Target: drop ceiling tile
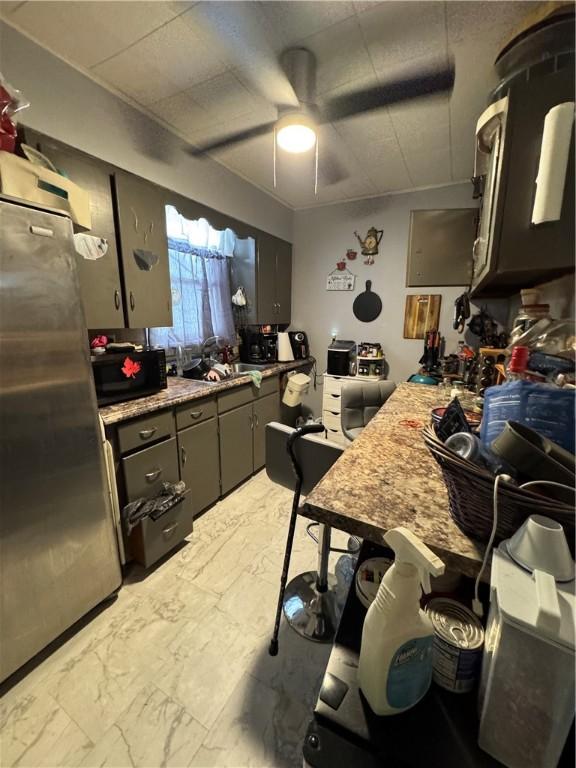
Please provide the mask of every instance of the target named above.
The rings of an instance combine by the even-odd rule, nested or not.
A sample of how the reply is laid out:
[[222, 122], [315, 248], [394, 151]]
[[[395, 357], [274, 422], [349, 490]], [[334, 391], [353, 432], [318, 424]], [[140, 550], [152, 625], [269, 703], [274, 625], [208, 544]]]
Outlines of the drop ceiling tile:
[[26, 0], [2, 0], [0, 3], [0, 17], [9, 17], [16, 10], [26, 4]]
[[473, 176], [474, 168], [475, 143], [473, 137], [461, 143], [453, 142], [451, 147], [452, 159], [452, 171], [453, 181], [468, 180]]
[[357, 1], [353, 2], [354, 8], [357, 13], [361, 13], [368, 10], [371, 10], [382, 3], [383, 0], [367, 0], [363, 1]]
[[356, 15], [306, 39], [305, 44], [315, 55], [317, 59], [317, 93], [322, 94], [327, 91], [331, 91], [353, 80], [372, 77], [374, 73], [370, 58], [364, 45]]
[[197, 133], [203, 128], [210, 130], [212, 122], [208, 113], [192, 96], [191, 92], [187, 90], [157, 101], [148, 107], [151, 112], [188, 137]]
[[289, 2], [264, 1], [260, 3], [262, 11], [270, 26], [278, 32], [284, 45], [291, 45], [308, 37], [322, 31], [343, 20], [354, 15], [354, 7], [352, 2], [346, 2], [342, 1], [334, 2], [328, 0], [320, 2], [315, 1], [297, 2]]
[[193, 99], [205, 109], [213, 119], [219, 122], [229, 120], [254, 111], [258, 105], [258, 101], [233, 73], [226, 72], [211, 79], [192, 87], [189, 92]]
[[450, 150], [448, 145], [443, 149], [438, 149], [431, 151], [427, 148], [422, 148], [412, 152], [405, 158], [409, 173], [415, 187], [445, 184], [452, 182]]
[[227, 67], [212, 51], [208, 45], [181, 18], [176, 18], [128, 49], [93, 69], [96, 74], [142, 104], [147, 105], [222, 73]]
[[47, 47], [75, 64], [90, 67], [119, 52], [175, 17], [175, 12], [164, 2], [117, 2], [103, 3], [90, 0], [80, 1], [76, 0], [68, 2], [27, 2], [10, 14], [10, 21]]
[[411, 59], [420, 58], [434, 58], [444, 55], [446, 48], [446, 38], [444, 16], [444, 3], [436, 2], [386, 2], [357, 15], [373, 63], [378, 75], [387, 80], [390, 68]]
[[475, 40], [468, 43], [458, 43], [453, 45], [456, 67], [456, 78], [450, 105], [451, 121], [453, 141], [464, 141], [464, 133], [467, 132], [473, 136], [477, 120], [488, 104], [489, 94], [497, 83], [498, 79], [493, 64], [493, 52], [489, 42]]
[[494, 54], [498, 53], [501, 48], [505, 44], [525, 27], [525, 20], [541, 10], [541, 4], [533, 2], [523, 2], [519, 0], [501, 2], [497, 0], [479, 2], [475, 0], [470, 0], [463, 2], [450, 1], [446, 3], [446, 18], [448, 34], [450, 44], [461, 42], [469, 42], [474, 39], [480, 39], [491, 44]]
[[405, 162], [399, 151], [396, 153], [389, 152], [385, 159], [378, 163], [366, 168], [367, 173], [378, 193], [390, 192], [396, 190], [404, 190], [410, 188], [413, 184], [408, 172]]
[[392, 107], [388, 110], [400, 144], [406, 157], [424, 147], [431, 151], [448, 147], [450, 140], [450, 115], [447, 100], [433, 97], [429, 99], [416, 101]]

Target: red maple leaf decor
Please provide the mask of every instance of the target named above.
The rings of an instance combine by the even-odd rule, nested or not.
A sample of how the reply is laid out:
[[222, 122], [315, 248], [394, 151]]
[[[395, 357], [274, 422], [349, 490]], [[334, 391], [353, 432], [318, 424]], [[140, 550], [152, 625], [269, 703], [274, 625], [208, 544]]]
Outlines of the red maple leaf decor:
[[141, 363], [133, 360], [129, 357], [126, 357], [124, 361], [123, 365], [121, 369], [124, 374], [127, 378], [135, 378], [137, 373], [139, 373], [141, 369]]

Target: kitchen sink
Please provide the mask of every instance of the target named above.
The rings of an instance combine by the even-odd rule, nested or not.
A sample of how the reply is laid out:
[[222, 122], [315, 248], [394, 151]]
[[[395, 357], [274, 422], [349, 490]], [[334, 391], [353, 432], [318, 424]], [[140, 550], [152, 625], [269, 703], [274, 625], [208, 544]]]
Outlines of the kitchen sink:
[[271, 367], [271, 364], [256, 364], [240, 362], [234, 362], [231, 366], [233, 373], [245, 373], [251, 371], [262, 371], [267, 369]]

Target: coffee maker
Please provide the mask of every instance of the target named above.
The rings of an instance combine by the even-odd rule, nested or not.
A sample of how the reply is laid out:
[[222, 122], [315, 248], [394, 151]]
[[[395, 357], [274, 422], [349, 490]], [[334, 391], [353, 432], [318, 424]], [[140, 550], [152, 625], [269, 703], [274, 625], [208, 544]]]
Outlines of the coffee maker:
[[277, 361], [277, 333], [262, 333], [259, 329], [241, 328], [239, 334], [242, 341], [240, 348], [240, 360], [246, 363], [263, 364]]

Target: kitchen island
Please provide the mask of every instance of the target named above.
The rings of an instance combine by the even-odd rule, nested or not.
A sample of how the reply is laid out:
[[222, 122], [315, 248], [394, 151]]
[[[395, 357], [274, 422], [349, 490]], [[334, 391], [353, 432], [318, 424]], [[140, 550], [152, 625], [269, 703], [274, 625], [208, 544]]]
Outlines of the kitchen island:
[[408, 383], [402, 383], [357, 438], [345, 451], [308, 497], [300, 509], [302, 515], [379, 544], [384, 543], [384, 534], [393, 527], [405, 526], [429, 546], [443, 561], [448, 568], [473, 577], [478, 574], [484, 553], [484, 546], [465, 535], [454, 523], [449, 512], [447, 491], [438, 466], [426, 447], [421, 435], [422, 428], [429, 423], [431, 409], [446, 404], [444, 394], [437, 387]]

